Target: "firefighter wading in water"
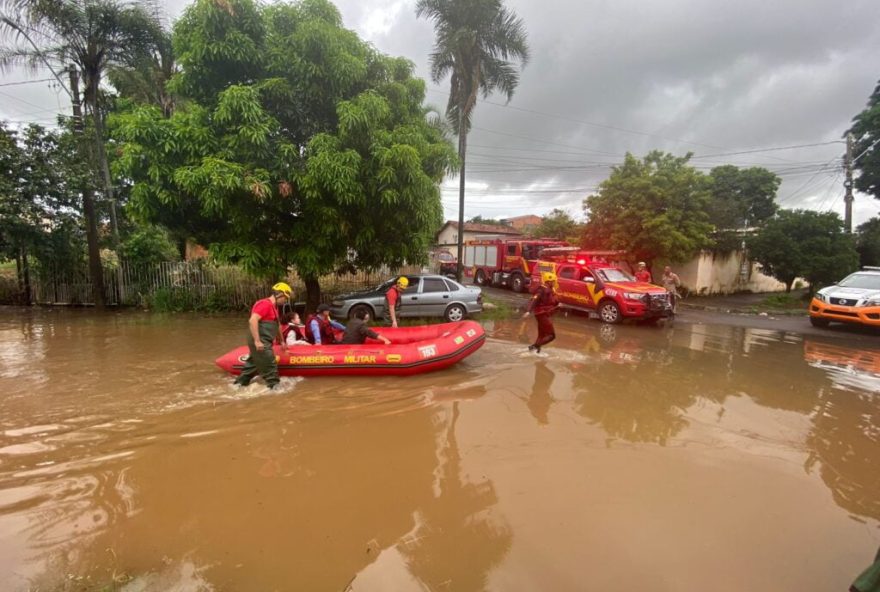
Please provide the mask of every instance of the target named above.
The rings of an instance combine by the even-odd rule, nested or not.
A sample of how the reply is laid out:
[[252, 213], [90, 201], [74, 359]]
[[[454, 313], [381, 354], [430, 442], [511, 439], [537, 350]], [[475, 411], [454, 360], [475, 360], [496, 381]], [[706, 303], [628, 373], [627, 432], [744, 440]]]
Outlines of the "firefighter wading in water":
[[278, 282], [272, 288], [272, 295], [256, 302], [252, 308], [248, 323], [249, 327], [247, 342], [250, 354], [239, 377], [235, 380], [235, 384], [247, 386], [259, 372], [269, 388], [273, 389], [280, 381], [273, 345], [276, 337], [283, 351], [286, 351], [286, 344], [282, 336], [281, 327], [278, 315], [278, 305], [282, 305], [290, 301], [293, 292], [289, 285], [283, 282]]
[[554, 272], [543, 272], [541, 275], [542, 283], [539, 287], [530, 301], [527, 309], [522, 318], [528, 317], [530, 313], [534, 314], [538, 328], [538, 335], [536, 341], [527, 348], [540, 354], [541, 347], [555, 339], [555, 331], [550, 317], [559, 305], [555, 292], [557, 277]]

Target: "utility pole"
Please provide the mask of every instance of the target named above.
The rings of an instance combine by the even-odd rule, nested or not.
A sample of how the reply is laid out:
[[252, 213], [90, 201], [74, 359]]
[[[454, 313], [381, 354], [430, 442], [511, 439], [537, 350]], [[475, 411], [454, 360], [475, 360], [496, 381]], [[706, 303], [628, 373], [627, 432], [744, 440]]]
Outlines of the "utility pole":
[[845, 191], [845, 229], [847, 233], [852, 233], [852, 204], [854, 200], [852, 189], [853, 185], [853, 137], [852, 133], [848, 133], [846, 139], [846, 147], [845, 168], [846, 178], [844, 183]]
[[[93, 195], [90, 187], [87, 185], [82, 187], [83, 213], [86, 220], [86, 227], [89, 268], [89, 273], [92, 285], [92, 294], [96, 308], [102, 311], [105, 303], [104, 299], [103, 270], [101, 262], [98, 241], [97, 220]], [[71, 64], [68, 69], [73, 113], [74, 134], [77, 139], [78, 149], [83, 150], [83, 121], [79, 90], [79, 76], [75, 65]], [[89, 159], [90, 163], [94, 161], [93, 157]]]

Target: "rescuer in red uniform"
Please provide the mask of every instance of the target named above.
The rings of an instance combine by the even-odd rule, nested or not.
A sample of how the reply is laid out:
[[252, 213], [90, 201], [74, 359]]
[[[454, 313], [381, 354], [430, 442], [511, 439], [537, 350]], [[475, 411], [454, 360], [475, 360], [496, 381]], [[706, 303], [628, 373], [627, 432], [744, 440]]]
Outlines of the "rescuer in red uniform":
[[652, 283], [652, 277], [651, 273], [644, 262], [638, 262], [638, 269], [635, 274], [635, 279], [640, 282], [647, 283]]
[[398, 321], [397, 316], [401, 303], [401, 298], [404, 291], [408, 288], [409, 284], [408, 278], [401, 276], [393, 286], [385, 293], [386, 315], [391, 321], [391, 327], [398, 328]]
[[527, 318], [530, 314], [534, 314], [538, 327], [538, 335], [536, 341], [527, 349], [540, 353], [542, 347], [555, 339], [555, 331], [550, 317], [559, 305], [555, 292], [557, 277], [554, 272], [543, 272], [541, 275], [542, 283], [530, 301], [523, 318]]

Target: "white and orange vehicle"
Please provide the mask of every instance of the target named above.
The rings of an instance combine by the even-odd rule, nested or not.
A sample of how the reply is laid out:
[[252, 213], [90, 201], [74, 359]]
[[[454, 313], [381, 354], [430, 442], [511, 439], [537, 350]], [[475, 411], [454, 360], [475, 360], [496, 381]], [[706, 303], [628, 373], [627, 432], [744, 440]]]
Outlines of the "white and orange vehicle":
[[672, 316], [673, 310], [667, 291], [663, 288], [653, 284], [636, 281], [631, 275], [608, 261], [621, 258], [621, 252], [573, 251], [563, 254], [548, 250], [547, 256], [553, 258], [539, 261], [535, 266], [532, 277], [534, 286], [539, 285], [539, 273], [552, 270], [557, 276], [557, 297], [562, 307], [596, 314], [603, 322], [615, 324], [627, 318], [651, 322]]
[[876, 327], [880, 327], [880, 267], [865, 267], [860, 271], [854, 272], [836, 284], [819, 290], [815, 294], [810, 305], [809, 314], [812, 325], [819, 327], [826, 327], [832, 322], [850, 323]]

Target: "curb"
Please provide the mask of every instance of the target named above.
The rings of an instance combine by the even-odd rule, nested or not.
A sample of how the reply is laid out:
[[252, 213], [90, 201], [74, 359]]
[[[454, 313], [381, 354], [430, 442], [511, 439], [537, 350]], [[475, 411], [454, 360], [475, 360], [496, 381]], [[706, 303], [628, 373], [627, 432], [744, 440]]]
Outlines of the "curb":
[[706, 311], [706, 312], [727, 313], [757, 316], [808, 316], [808, 311], [805, 309], [766, 309], [762, 310], [754, 308], [726, 307], [688, 303], [679, 301], [678, 307], [686, 309]]

